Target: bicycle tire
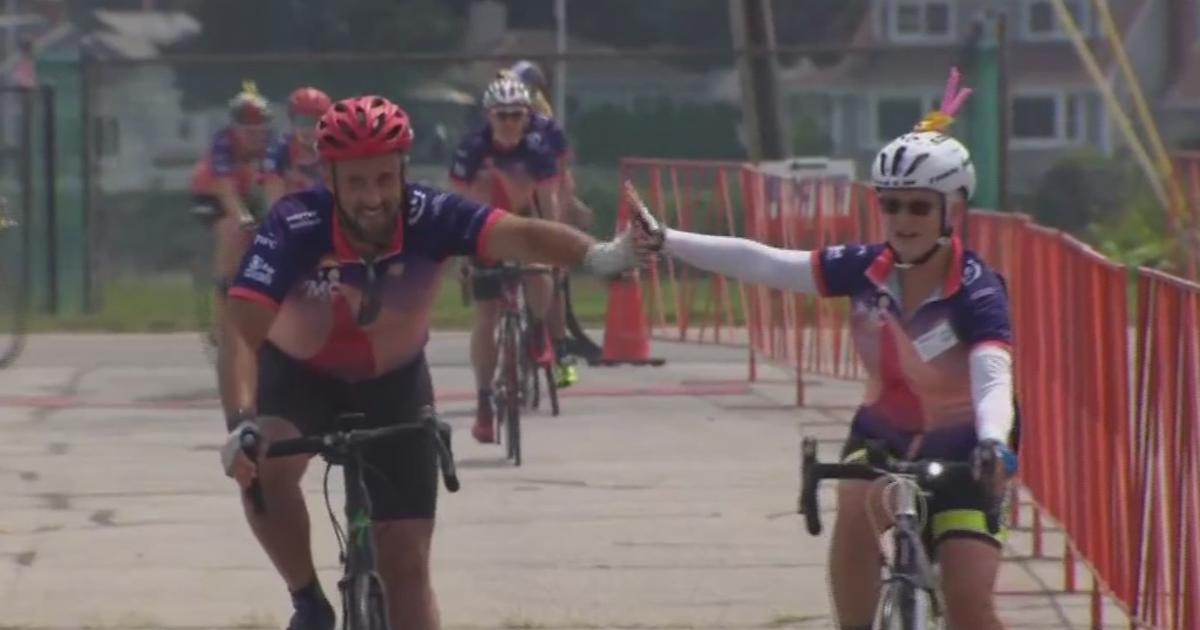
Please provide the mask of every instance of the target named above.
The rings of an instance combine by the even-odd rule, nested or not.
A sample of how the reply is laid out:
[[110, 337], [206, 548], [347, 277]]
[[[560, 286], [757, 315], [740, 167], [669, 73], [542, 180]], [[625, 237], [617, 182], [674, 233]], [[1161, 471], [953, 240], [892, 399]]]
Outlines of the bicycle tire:
[[360, 574], [348, 579], [348, 586], [343, 586], [343, 629], [348, 630], [389, 630], [386, 618], [386, 611], [382, 583], [376, 574]]
[[554, 376], [553, 366], [545, 366], [544, 371], [547, 384], [547, 396], [550, 401], [551, 411], [551, 415], [555, 417], [559, 415], [560, 411], [558, 393], [558, 386]]
[[515, 317], [508, 317], [504, 323], [505, 331], [503, 336], [504, 346], [502, 350], [506, 357], [502, 367], [505, 395], [505, 418], [508, 459], [516, 466], [521, 466], [520, 417], [518, 370], [520, 362], [519, 347], [519, 325]]
[[874, 626], [875, 630], [936, 630], [939, 625], [934, 614], [933, 601], [929, 593], [906, 580], [896, 580], [884, 585], [882, 590], [877, 618]]

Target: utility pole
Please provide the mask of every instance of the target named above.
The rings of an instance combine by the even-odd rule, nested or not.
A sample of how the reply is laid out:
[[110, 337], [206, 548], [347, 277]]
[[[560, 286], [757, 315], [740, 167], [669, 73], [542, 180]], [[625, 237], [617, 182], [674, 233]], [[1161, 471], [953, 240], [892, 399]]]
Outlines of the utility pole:
[[566, 0], [555, 0], [556, 36], [556, 50], [559, 56], [555, 62], [554, 97], [554, 111], [555, 119], [562, 128], [566, 128], [567, 119], [566, 96], [566, 62], [565, 55], [567, 48], [567, 27]]
[[786, 127], [782, 117], [778, 79], [778, 61], [775, 52], [775, 34], [770, 0], [730, 0], [731, 29], [741, 87], [744, 128], [748, 153], [752, 161], [778, 160], [786, 158], [790, 152]]

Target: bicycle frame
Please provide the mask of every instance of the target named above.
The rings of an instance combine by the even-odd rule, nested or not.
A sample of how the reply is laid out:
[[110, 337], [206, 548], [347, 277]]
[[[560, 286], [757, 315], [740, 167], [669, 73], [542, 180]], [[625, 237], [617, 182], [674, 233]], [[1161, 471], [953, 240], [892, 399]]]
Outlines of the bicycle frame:
[[347, 545], [346, 556], [343, 561], [346, 577], [356, 573], [374, 573], [376, 569], [375, 545], [371, 533], [371, 515], [372, 507], [363, 476], [362, 456], [360, 451], [356, 451], [342, 463], [346, 495], [345, 496], [344, 509], [347, 526]]
[[[893, 557], [881, 586], [880, 596], [876, 611], [876, 629], [889, 630], [893, 627], [904, 628], [904, 616], [912, 623], [911, 628], [927, 628], [939, 618], [942, 605], [936, 578], [921, 536], [920, 508], [921, 490], [915, 475], [890, 475], [894, 505], [892, 516]], [[913, 588], [913, 597], [924, 591], [930, 599], [930, 619], [924, 618], [927, 608], [905, 601], [904, 585]], [[900, 607], [911, 606], [911, 611], [893, 610], [894, 605]]]
[[[976, 479], [990, 479], [998, 464], [994, 457], [981, 457], [976, 466], [965, 462], [936, 460], [908, 461], [892, 458], [880, 442], [867, 442], [867, 463], [818, 463], [817, 458], [817, 441], [810, 437], [804, 437], [801, 450], [801, 489], [797, 510], [805, 516], [807, 530], [814, 536], [822, 532], [817, 488], [819, 481], [827, 479], [853, 479], [871, 481], [882, 477], [887, 479], [894, 503], [891, 509], [893, 518], [892, 537], [894, 544], [892, 561], [882, 585], [874, 626], [878, 630], [927, 630], [940, 619], [942, 604], [934, 572], [921, 536], [922, 527], [920, 503], [925, 495], [952, 474], [970, 474]], [[984, 484], [985, 504], [994, 505], [986, 514], [989, 531], [994, 534], [999, 530], [998, 505]]]

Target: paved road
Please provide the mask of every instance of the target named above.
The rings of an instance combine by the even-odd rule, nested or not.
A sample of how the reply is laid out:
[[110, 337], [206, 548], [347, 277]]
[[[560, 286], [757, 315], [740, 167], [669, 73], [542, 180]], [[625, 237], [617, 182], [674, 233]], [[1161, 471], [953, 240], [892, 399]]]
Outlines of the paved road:
[[[794, 511], [799, 433], [823, 437], [824, 456], [833, 455], [861, 389], [858, 384], [813, 378], [808, 386], [813, 406], [801, 410], [787, 405], [793, 393], [786, 374], [765, 369], [764, 384], [744, 385], [745, 354], [738, 350], [655, 344], [669, 362], [664, 368], [597, 368], [584, 371], [584, 382], [564, 396], [564, 417], [534, 417], [526, 427], [526, 466], [516, 470], [502, 463], [500, 449], [456, 439], [464, 486], [459, 495], [441, 495], [434, 555], [436, 586], [448, 628], [831, 628], [824, 574], [826, 539], [808, 537]], [[219, 471], [216, 449], [222, 434], [211, 371], [192, 336], [36, 336], [19, 364], [0, 376], [0, 628], [282, 628], [289, 612], [286, 594], [242, 521], [231, 484]], [[1061, 584], [1061, 561], [1028, 559], [1028, 534], [1017, 531], [1000, 581], [1002, 614], [1012, 628], [1085, 628], [1088, 609], [1087, 595], [1054, 592]], [[466, 429], [473, 402], [464, 334], [435, 335], [430, 350], [442, 410], [459, 429]], [[319, 473], [306, 478], [319, 565], [327, 591], [337, 582], [336, 552], [321, 501]], [[1046, 549], [1057, 554], [1062, 546], [1052, 535]], [[333, 500], [340, 501], [340, 478], [335, 474]], [[1116, 628], [1119, 617], [1110, 610], [1106, 619]]]

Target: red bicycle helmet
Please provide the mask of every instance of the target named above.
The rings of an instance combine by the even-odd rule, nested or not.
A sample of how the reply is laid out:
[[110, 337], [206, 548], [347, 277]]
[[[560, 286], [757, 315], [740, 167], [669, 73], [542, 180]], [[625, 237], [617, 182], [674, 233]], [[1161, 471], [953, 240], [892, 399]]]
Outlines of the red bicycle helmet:
[[317, 144], [320, 157], [327, 161], [334, 161], [370, 157], [397, 152], [407, 152], [413, 141], [413, 131], [407, 113], [397, 105], [380, 96], [368, 95], [341, 100], [328, 109], [321, 117], [317, 126]]
[[322, 91], [313, 87], [302, 87], [292, 92], [288, 101], [290, 114], [304, 114], [314, 116], [320, 116], [326, 112], [332, 104], [330, 97]]

